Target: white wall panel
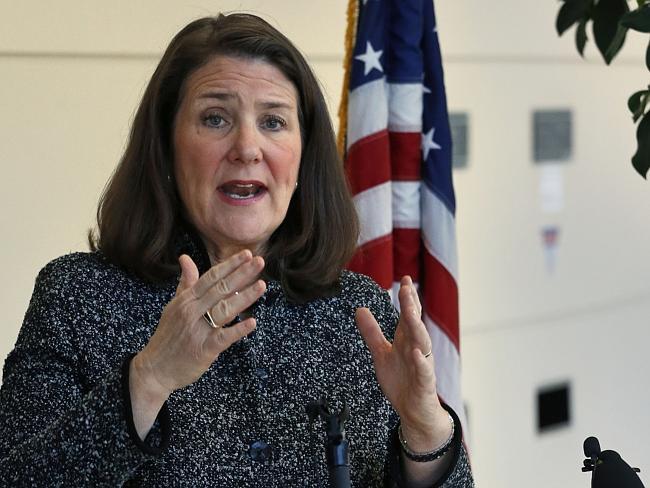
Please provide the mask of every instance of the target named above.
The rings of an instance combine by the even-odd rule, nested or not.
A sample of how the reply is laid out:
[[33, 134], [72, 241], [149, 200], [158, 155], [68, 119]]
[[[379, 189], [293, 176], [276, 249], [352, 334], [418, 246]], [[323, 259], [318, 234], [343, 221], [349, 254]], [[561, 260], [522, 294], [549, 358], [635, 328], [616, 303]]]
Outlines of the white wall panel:
[[[602, 448], [617, 450], [632, 466], [641, 466], [644, 483], [648, 483], [648, 453], [647, 440], [650, 435], [650, 421], [646, 407], [650, 402], [650, 390], [646, 389], [648, 335], [645, 317], [650, 315], [649, 300], [632, 300], [604, 309], [586, 310], [579, 314], [523, 324], [510, 324], [488, 330], [467, 331], [463, 336], [464, 378], [463, 385], [468, 407], [472, 444], [472, 459], [478, 486], [489, 487], [565, 488], [590, 486], [590, 475], [579, 472], [583, 461], [582, 442], [590, 435], [598, 436]], [[539, 436], [536, 432], [535, 399], [536, 388], [547, 384], [569, 380], [572, 386], [572, 424], [567, 428]]]
[[[561, 38], [557, 37], [555, 30], [555, 19], [561, 3], [551, 0], [491, 0], [465, 0], [461, 1], [439, 1], [435, 2], [439, 30], [444, 46], [445, 56], [452, 59], [460, 58], [476, 63], [488, 63], [497, 60], [534, 60], [539, 63], [552, 62], [559, 59], [564, 63], [576, 63], [578, 55], [575, 50], [574, 30], [565, 33]], [[629, 35], [627, 43], [617, 63], [637, 62], [647, 44], [647, 39], [638, 33]], [[588, 32], [589, 41], [586, 49], [587, 60], [599, 60], [593, 40], [593, 35], [589, 27]]]
[[304, 52], [342, 55], [345, 11], [347, 7], [347, 0], [313, 0], [307, 1], [285, 0], [227, 0], [205, 1], [149, 0], [108, 2], [100, 0], [65, 0], [58, 2], [44, 2], [37, 0], [23, 0], [19, 2], [1, 0], [0, 5], [0, 51], [63, 53], [107, 53], [160, 55], [173, 35], [188, 22], [196, 18], [228, 11], [245, 11], [261, 15], [297, 43]]
[[0, 295], [0, 308], [3, 312], [3, 326], [0, 332], [0, 355], [3, 359], [13, 344], [31, 293], [36, 273], [46, 262], [64, 253], [86, 249], [85, 234], [93, 222], [97, 201], [104, 185], [120, 157], [136, 102], [153, 67], [151, 62], [98, 60], [0, 58], [0, 132], [3, 136], [0, 151], [0, 163], [3, 175], [0, 179], [0, 226], [4, 229], [0, 260], [5, 278]]
[[[488, 65], [450, 62], [445, 66], [450, 110], [467, 110], [470, 115], [470, 148], [469, 169], [455, 172], [458, 209], [460, 288], [462, 305], [462, 323], [465, 330], [500, 321], [520, 321], [530, 317], [593, 306], [630, 295], [649, 294], [650, 261], [643, 258], [650, 241], [650, 227], [646, 224], [650, 209], [650, 187], [631, 167], [630, 158], [636, 147], [635, 130], [626, 107], [627, 97], [645, 75], [642, 68], [528, 63]], [[532, 112], [535, 108], [571, 108], [574, 118], [574, 155], [564, 167], [564, 209], [548, 215], [541, 210], [539, 191], [540, 167], [532, 163]], [[545, 267], [541, 228], [552, 224], [560, 227], [556, 270], [551, 275]]]

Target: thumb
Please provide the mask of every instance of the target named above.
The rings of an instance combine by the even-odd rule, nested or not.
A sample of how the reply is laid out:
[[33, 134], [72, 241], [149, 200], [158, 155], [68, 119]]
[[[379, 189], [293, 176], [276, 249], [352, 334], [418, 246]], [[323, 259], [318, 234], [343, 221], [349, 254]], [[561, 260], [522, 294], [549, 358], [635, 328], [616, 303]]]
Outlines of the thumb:
[[179, 263], [181, 270], [181, 275], [177, 289], [177, 293], [192, 287], [198, 280], [199, 276], [198, 268], [192, 259], [188, 255], [184, 254], [179, 257]]
[[385, 352], [391, 349], [391, 344], [385, 337], [379, 325], [370, 310], [366, 308], [358, 308], [355, 313], [356, 324], [373, 357], [376, 358]]

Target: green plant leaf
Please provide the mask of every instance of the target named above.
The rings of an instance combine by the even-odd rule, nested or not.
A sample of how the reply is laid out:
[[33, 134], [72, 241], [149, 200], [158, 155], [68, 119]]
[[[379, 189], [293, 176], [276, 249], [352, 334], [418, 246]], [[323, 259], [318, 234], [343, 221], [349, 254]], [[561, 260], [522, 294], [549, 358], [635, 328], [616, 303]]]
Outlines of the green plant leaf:
[[650, 3], [643, 6], [624, 15], [621, 19], [621, 24], [624, 26], [637, 31], [646, 33], [650, 33]]
[[[622, 44], [621, 38], [617, 39], [617, 34], [619, 31], [619, 19], [626, 13], [630, 11], [626, 0], [600, 0], [594, 7], [592, 11], [593, 25], [593, 30], [595, 42], [606, 63], [609, 64], [613, 58], [611, 50], [609, 53], [610, 46], [613, 46], [614, 55], [619, 51]], [[622, 39], [624, 42], [624, 33]], [[619, 45], [615, 46], [618, 41]]]
[[579, 53], [584, 58], [584, 51], [588, 37], [587, 39], [586, 27], [588, 20], [587, 18], [583, 18], [580, 22], [576, 30], [576, 46]]
[[588, 8], [591, 2], [590, 0], [567, 0], [559, 11], [556, 20], [556, 30], [560, 36], [574, 24], [586, 16], [587, 16]]
[[610, 64], [611, 62], [618, 53], [624, 44], [628, 28], [618, 23], [617, 31], [604, 56], [606, 63]]
[[646, 52], [646, 66], [649, 71], [650, 71], [650, 41], [649, 43]]
[[650, 113], [646, 113], [641, 120], [637, 128], [637, 142], [638, 146], [636, 152], [632, 158], [632, 162], [633, 166], [638, 173], [646, 179], [648, 171], [650, 168]]
[[640, 90], [631, 95], [628, 100], [628, 108], [633, 115], [636, 114], [641, 106], [643, 96], [648, 94], [648, 90]]

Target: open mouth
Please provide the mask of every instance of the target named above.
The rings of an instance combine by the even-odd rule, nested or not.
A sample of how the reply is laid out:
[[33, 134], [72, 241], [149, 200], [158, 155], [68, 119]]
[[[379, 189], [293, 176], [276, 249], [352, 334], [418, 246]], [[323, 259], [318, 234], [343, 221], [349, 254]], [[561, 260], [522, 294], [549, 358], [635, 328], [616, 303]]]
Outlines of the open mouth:
[[235, 200], [247, 200], [252, 199], [259, 195], [266, 190], [265, 186], [258, 182], [236, 182], [232, 181], [224, 184], [219, 187], [218, 190], [228, 197]]

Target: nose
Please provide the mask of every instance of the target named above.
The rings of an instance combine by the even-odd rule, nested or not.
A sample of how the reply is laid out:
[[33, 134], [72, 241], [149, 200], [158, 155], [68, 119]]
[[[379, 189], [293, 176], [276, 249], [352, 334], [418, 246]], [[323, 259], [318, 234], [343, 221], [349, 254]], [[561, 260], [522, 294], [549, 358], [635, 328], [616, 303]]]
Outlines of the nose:
[[251, 127], [247, 125], [241, 125], [233, 135], [232, 146], [228, 154], [229, 160], [234, 163], [256, 163], [261, 161], [262, 157], [262, 153], [259, 139], [259, 135], [255, 127]]

